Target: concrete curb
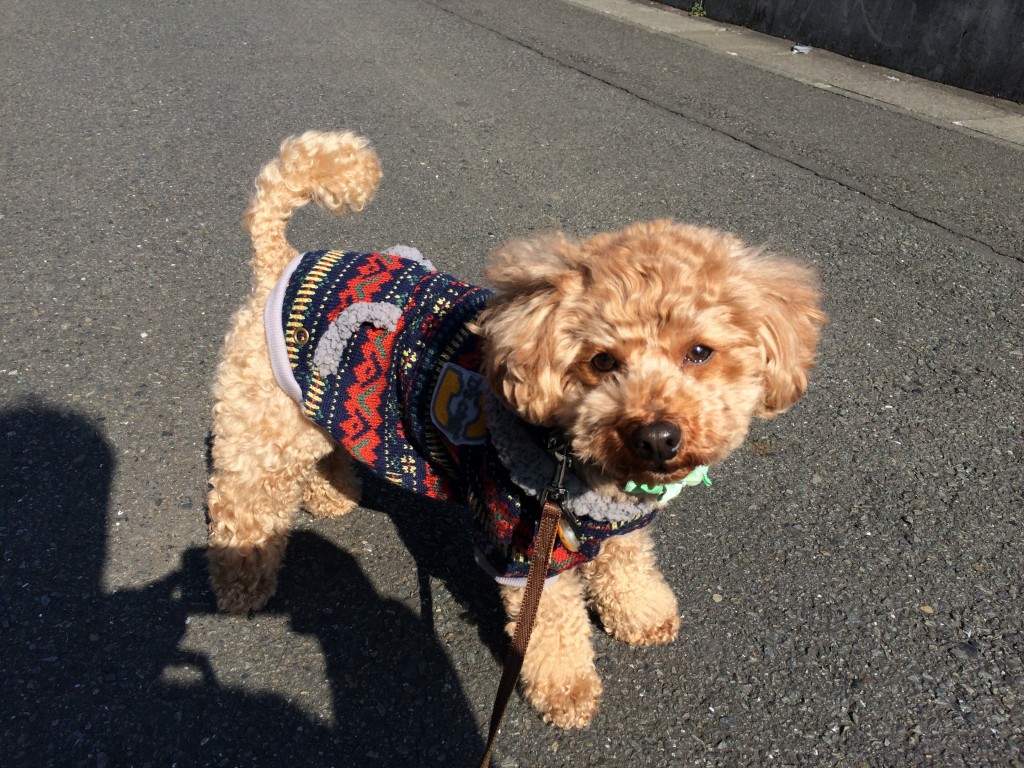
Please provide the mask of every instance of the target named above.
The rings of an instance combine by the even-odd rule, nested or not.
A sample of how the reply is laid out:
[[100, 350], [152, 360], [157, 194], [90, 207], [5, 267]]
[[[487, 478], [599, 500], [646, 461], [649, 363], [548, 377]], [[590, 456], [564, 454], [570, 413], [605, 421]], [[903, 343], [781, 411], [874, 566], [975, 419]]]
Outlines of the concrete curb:
[[718, 55], [734, 57], [751, 65], [808, 85], [885, 108], [895, 108], [929, 123], [1024, 147], [1024, 106], [922, 79], [883, 67], [859, 62], [824, 50], [814, 49], [807, 53], [795, 53], [791, 42], [746, 29], [690, 15], [675, 8], [632, 0], [562, 0], [572, 5], [609, 15], [652, 31], [697, 44]]

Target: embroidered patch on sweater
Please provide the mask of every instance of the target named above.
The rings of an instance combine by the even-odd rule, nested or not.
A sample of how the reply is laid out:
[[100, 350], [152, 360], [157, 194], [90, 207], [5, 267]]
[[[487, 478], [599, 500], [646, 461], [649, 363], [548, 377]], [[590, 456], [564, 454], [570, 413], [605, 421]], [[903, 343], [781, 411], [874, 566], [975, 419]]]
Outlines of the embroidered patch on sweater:
[[448, 363], [442, 370], [433, 394], [431, 415], [433, 423], [447, 440], [456, 445], [483, 444], [486, 435], [485, 396], [487, 387], [483, 377]]

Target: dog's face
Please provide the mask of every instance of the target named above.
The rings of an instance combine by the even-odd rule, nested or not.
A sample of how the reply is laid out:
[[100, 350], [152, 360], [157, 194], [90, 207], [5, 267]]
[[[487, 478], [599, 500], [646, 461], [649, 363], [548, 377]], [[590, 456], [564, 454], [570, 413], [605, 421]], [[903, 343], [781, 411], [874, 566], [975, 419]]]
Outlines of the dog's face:
[[606, 482], [662, 484], [678, 481], [698, 465], [718, 463], [744, 440], [752, 416], [768, 417], [785, 410], [804, 393], [824, 315], [819, 308], [815, 276], [804, 266], [750, 249], [731, 236], [708, 230], [660, 221], [633, 225], [622, 231], [575, 243], [558, 234], [510, 243], [494, 253], [486, 273], [497, 292], [479, 323], [486, 342], [485, 371], [494, 390], [528, 422], [559, 428], [569, 437], [575, 456]]

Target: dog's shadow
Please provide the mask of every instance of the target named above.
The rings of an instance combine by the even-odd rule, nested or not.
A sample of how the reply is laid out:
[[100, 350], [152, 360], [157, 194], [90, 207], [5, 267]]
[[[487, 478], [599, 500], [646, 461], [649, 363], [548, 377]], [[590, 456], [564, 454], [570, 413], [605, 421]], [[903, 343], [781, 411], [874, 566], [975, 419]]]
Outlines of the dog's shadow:
[[[222, 684], [215, 671], [221, 664], [244, 665], [246, 651], [234, 628], [219, 622], [182, 645], [191, 622], [216, 611], [207, 582], [204, 550], [188, 549], [170, 575], [139, 589], [104, 590], [108, 532], [119, 522], [130, 529], [131, 520], [108, 509], [116, 458], [99, 424], [75, 413], [31, 402], [0, 414], [0, 630], [4, 637], [4, 691], [0, 701], [0, 764], [44, 766], [217, 765], [276, 766], [293, 762], [308, 766], [474, 765], [483, 749], [478, 727], [445, 652], [429, 624], [404, 605], [379, 595], [352, 557], [313, 531], [299, 531], [291, 542], [279, 592], [269, 610], [286, 616], [293, 631], [314, 637], [324, 653], [333, 717], [317, 719], [271, 688], [286, 688], [290, 665], [303, 663], [282, 647], [278, 661], [272, 648], [253, 649], [280, 680], [247, 680], [243, 687]], [[417, 546], [429, 546], [406, 526], [402, 535]], [[426, 569], [445, 570], [428, 559]]]
[[400, 538], [416, 564], [420, 603], [419, 613], [424, 623], [432, 626], [433, 606], [432, 580], [441, 581], [454, 601], [463, 609], [463, 615], [475, 624], [480, 639], [498, 661], [502, 660], [509, 641], [503, 630], [505, 618], [496, 583], [476, 563], [470, 536], [473, 515], [470, 510], [460, 506], [418, 497], [360, 470], [363, 486], [361, 506], [388, 514]]

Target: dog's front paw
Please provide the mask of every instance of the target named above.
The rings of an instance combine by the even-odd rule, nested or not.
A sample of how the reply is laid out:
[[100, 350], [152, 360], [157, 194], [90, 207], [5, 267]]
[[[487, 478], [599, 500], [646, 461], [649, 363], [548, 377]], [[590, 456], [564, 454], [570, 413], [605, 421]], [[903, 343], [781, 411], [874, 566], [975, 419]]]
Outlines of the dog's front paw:
[[604, 583], [604, 589], [595, 590], [592, 594], [592, 601], [606, 631], [618, 640], [636, 645], [668, 644], [676, 638], [681, 624], [677, 602], [672, 590], [657, 571], [651, 569], [641, 583]]
[[[595, 667], [593, 649], [590, 643], [591, 625], [586, 606], [582, 581], [574, 570], [560, 575], [546, 584], [542, 593], [535, 624], [523, 664], [521, 675], [524, 695], [546, 721], [562, 728], [579, 728], [588, 725], [597, 709], [602, 691], [602, 684]], [[510, 620], [506, 627], [509, 636], [513, 637], [525, 589], [503, 586], [502, 595]]]
[[596, 672], [590, 669], [562, 679], [547, 679], [526, 687], [526, 697], [541, 714], [545, 721], [563, 729], [582, 728], [589, 724], [597, 710], [603, 688], [601, 681]]
[[674, 640], [680, 627], [677, 601], [670, 587], [656, 566], [649, 530], [642, 530], [606, 541], [595, 560], [583, 566], [591, 603], [597, 612], [606, 631], [618, 640], [637, 645], [665, 644]]
[[660, 615], [646, 620], [633, 616], [612, 620], [602, 615], [606, 630], [618, 640], [636, 645], [645, 645], [666, 644], [672, 642], [677, 636], [681, 623], [678, 614], [662, 618]]

